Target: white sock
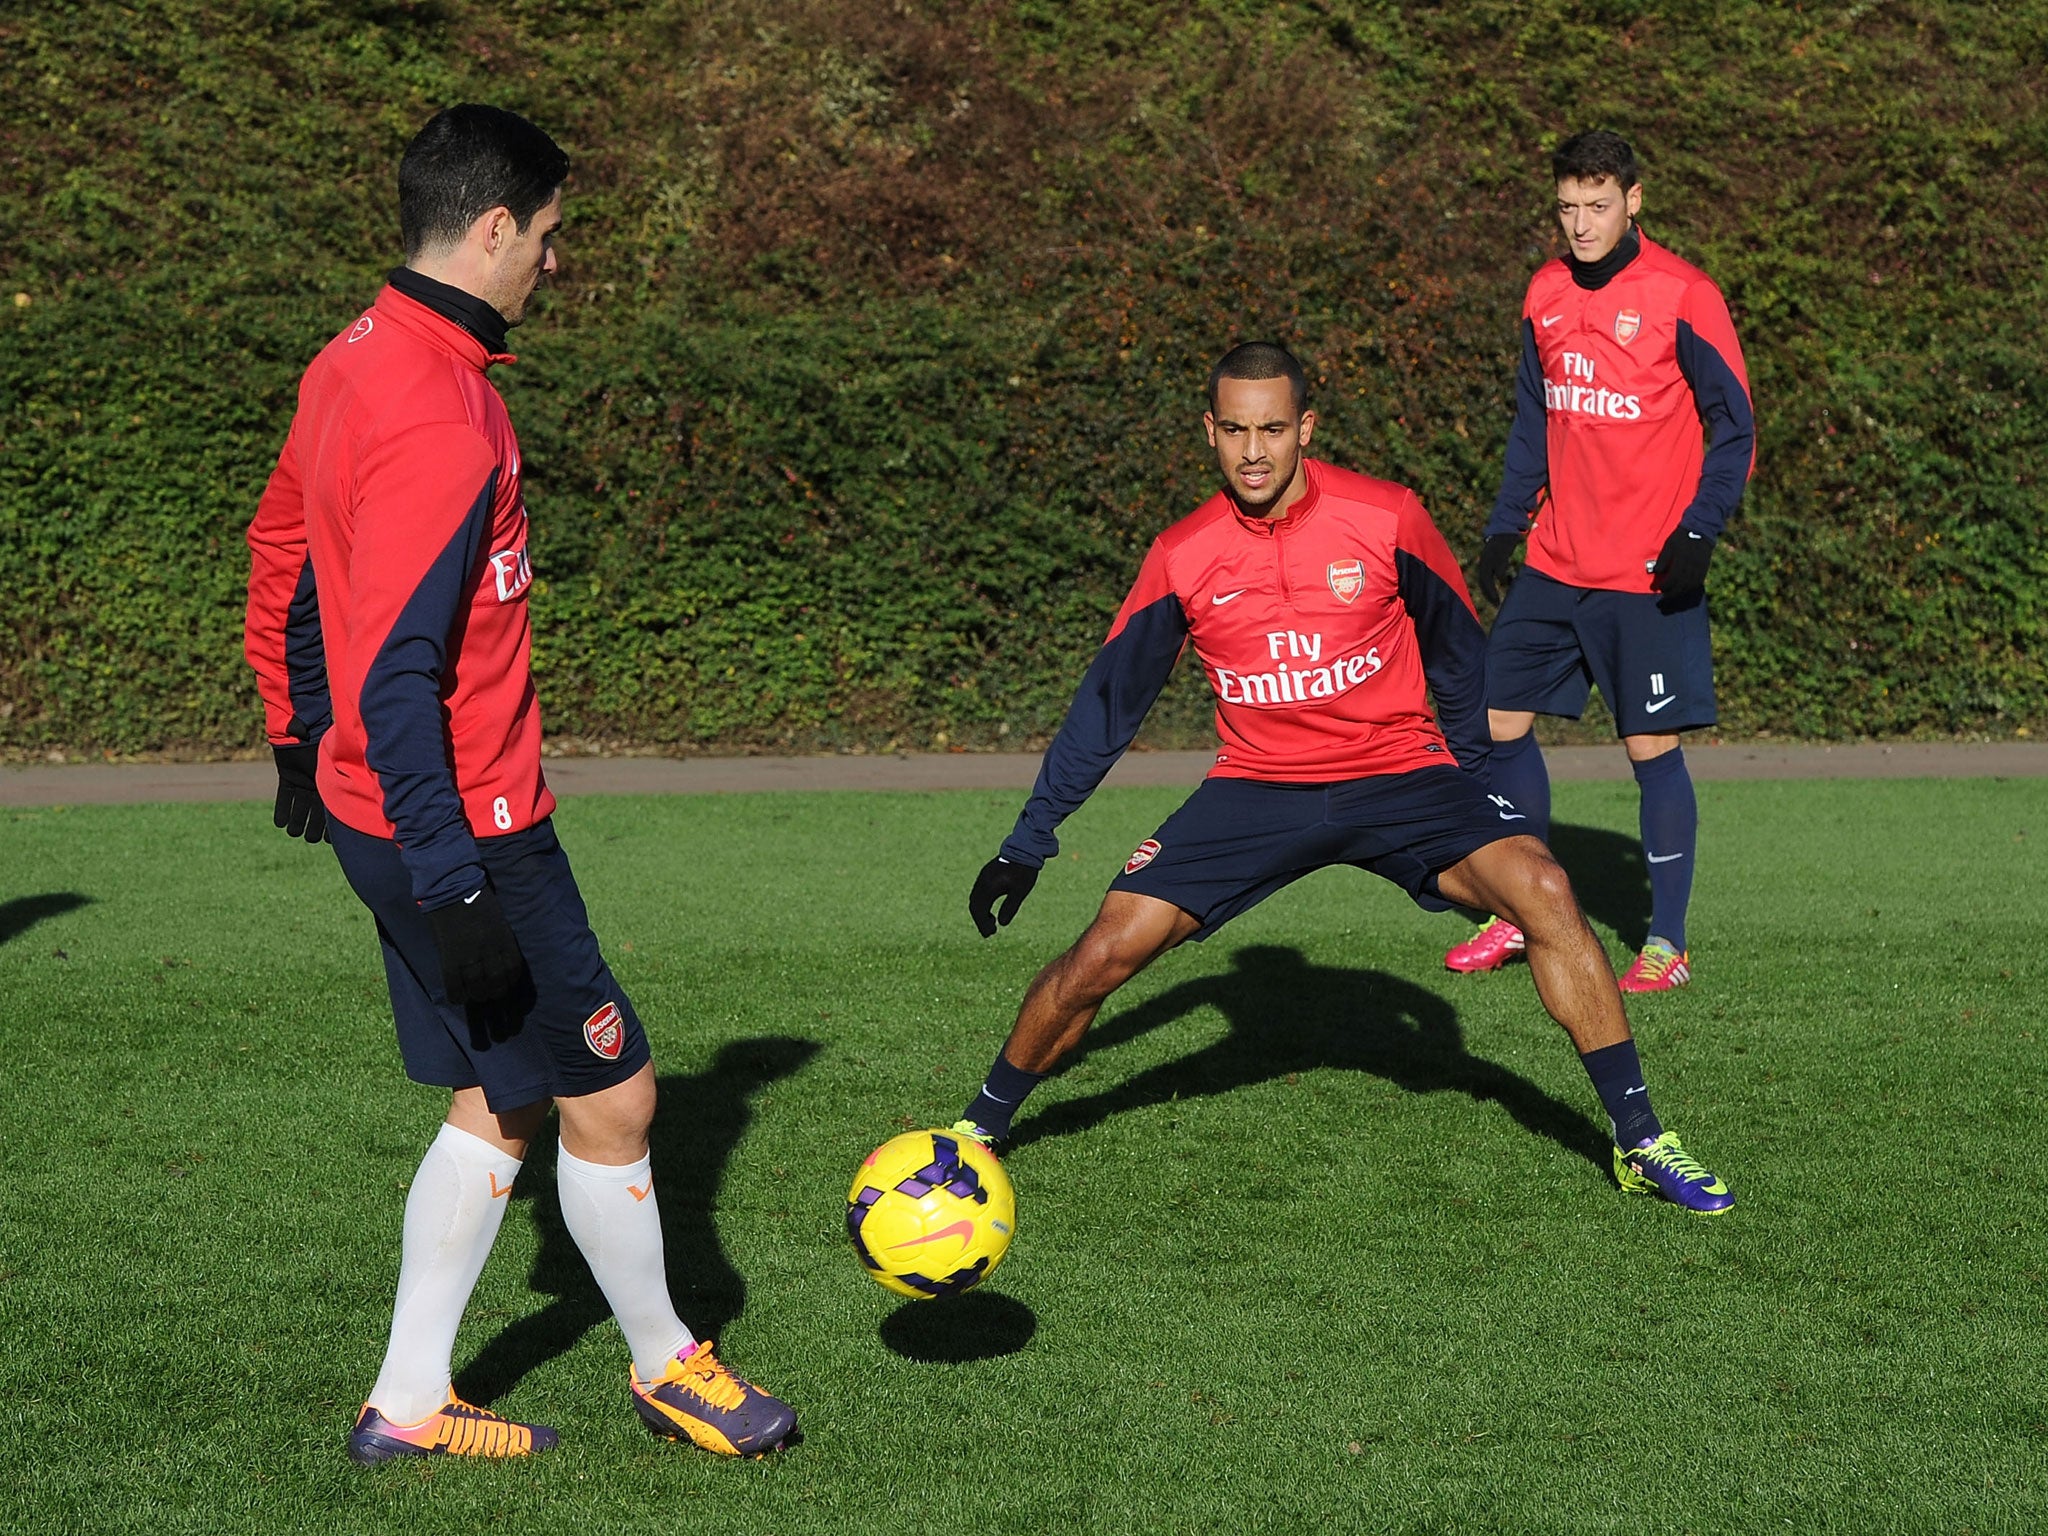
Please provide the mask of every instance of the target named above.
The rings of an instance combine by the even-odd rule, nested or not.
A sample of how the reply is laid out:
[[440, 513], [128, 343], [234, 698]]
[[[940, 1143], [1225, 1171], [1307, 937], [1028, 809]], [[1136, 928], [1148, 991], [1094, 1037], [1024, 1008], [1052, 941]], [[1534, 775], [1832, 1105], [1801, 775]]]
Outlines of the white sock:
[[401, 1264], [390, 1340], [383, 1366], [367, 1401], [394, 1424], [419, 1423], [444, 1405], [451, 1381], [453, 1345], [460, 1319], [500, 1228], [521, 1161], [476, 1136], [444, 1123], [414, 1175], [405, 1209]]
[[634, 1373], [644, 1382], [662, 1376], [669, 1358], [694, 1344], [695, 1338], [676, 1313], [667, 1286], [660, 1219], [651, 1176], [651, 1156], [624, 1167], [585, 1162], [562, 1148], [558, 1154], [558, 1193], [563, 1220], [612, 1309], [632, 1352]]

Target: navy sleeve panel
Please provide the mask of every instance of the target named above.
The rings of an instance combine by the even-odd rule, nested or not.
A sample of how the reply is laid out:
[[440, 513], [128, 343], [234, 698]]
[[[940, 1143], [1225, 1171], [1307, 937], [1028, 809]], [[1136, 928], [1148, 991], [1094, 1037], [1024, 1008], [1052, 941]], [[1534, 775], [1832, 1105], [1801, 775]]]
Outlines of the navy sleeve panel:
[[1681, 524], [1712, 539], [1719, 539], [1745, 488], [1754, 461], [1755, 425], [1751, 400], [1743, 383], [1721, 352], [1709, 341], [1699, 336], [1690, 323], [1681, 320], [1677, 326], [1676, 351], [1680, 369], [1692, 390], [1708, 439], [1698, 486], [1692, 503], [1681, 516]]
[[1485, 702], [1486, 633], [1463, 592], [1453, 588], [1423, 557], [1404, 548], [1395, 550], [1398, 590], [1416, 633], [1424, 673], [1445, 738], [1460, 766], [1484, 779], [1491, 745]]
[[1523, 354], [1516, 376], [1516, 413], [1508, 437], [1502, 483], [1484, 533], [1489, 538], [1502, 533], [1523, 533], [1529, 528], [1530, 516], [1548, 482], [1547, 447], [1547, 420], [1541, 363], [1536, 343], [1534, 323], [1525, 316], [1522, 321]]
[[1003, 859], [1035, 868], [1058, 853], [1057, 827], [1088, 798], [1135, 737], [1143, 719], [1165, 685], [1190, 630], [1178, 598], [1170, 592], [1128, 616], [1095, 657], [1076, 694], [1060, 730], [1045, 753], [1032, 795], [1000, 852]]
[[284, 652], [292, 712], [290, 731], [302, 743], [317, 742], [332, 722], [332, 708], [313, 567], [309, 556], [305, 562], [286, 614]]
[[484, 869], [455, 784], [441, 700], [441, 680], [452, 636], [466, 615], [478, 555], [489, 528], [498, 475], [494, 469], [445, 547], [426, 570], [370, 665], [359, 695], [367, 763], [382, 788], [384, 809], [412, 880], [414, 898], [425, 911], [447, 906], [473, 892], [483, 883]]

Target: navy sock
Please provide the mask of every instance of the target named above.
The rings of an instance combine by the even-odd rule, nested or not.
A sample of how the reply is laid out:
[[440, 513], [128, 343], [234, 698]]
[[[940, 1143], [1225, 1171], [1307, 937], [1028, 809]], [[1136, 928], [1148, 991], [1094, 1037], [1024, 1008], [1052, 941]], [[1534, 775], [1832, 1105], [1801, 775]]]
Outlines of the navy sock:
[[1643, 1079], [1635, 1042], [1630, 1039], [1583, 1054], [1581, 1060], [1610, 1118], [1615, 1145], [1627, 1149], [1661, 1134], [1662, 1126], [1654, 1112]]
[[968, 1107], [963, 1117], [998, 1139], [1010, 1135], [1012, 1118], [1025, 1098], [1044, 1078], [1045, 1074], [1027, 1072], [1013, 1065], [999, 1052], [977, 1097]]
[[1550, 829], [1550, 785], [1546, 764], [1532, 731], [1512, 741], [1493, 744], [1489, 758], [1489, 776], [1493, 792], [1508, 799], [1528, 820], [1526, 827], [1515, 827], [1516, 831], [1527, 831], [1547, 843]]
[[1683, 953], [1686, 949], [1686, 923], [1695, 861], [1698, 823], [1697, 800], [1681, 748], [1632, 765], [1641, 791], [1640, 828], [1652, 895], [1650, 934]]

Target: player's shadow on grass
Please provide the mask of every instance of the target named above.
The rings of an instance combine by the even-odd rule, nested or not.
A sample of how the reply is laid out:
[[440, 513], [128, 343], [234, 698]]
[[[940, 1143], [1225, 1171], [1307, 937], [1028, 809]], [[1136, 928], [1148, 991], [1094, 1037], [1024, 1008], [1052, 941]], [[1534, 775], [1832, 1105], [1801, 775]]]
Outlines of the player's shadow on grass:
[[[728, 1161], [753, 1118], [755, 1098], [768, 1086], [797, 1072], [820, 1048], [813, 1040], [766, 1037], [728, 1043], [705, 1074], [666, 1074], [657, 1079], [660, 1099], [651, 1134], [652, 1163], [662, 1220], [665, 1258], [671, 1293], [682, 1319], [700, 1338], [715, 1339], [745, 1310], [746, 1282], [727, 1257], [716, 1228], [715, 1207]], [[509, 1392], [534, 1366], [570, 1350], [590, 1329], [609, 1322], [610, 1309], [562, 1220], [555, 1180], [556, 1140], [551, 1130], [533, 1142], [513, 1198], [530, 1201], [540, 1240], [529, 1283], [554, 1301], [505, 1328], [458, 1374], [457, 1389], [468, 1400], [486, 1404]]]
[[1631, 949], [1639, 949], [1647, 939], [1651, 907], [1648, 877], [1639, 840], [1606, 829], [1552, 822], [1549, 847], [1570, 878], [1581, 905], [1590, 919], [1609, 928]]
[[[1232, 972], [1193, 979], [1117, 1015], [1087, 1036], [1083, 1049], [1087, 1054], [1124, 1043], [1206, 1006], [1217, 1008], [1230, 1027], [1226, 1037], [1185, 1057], [1154, 1067], [1100, 1093], [1055, 1104], [1021, 1124], [1010, 1143], [1013, 1150], [1044, 1138], [1091, 1129], [1117, 1113], [1173, 1100], [1206, 1097], [1321, 1067], [1368, 1072], [1412, 1093], [1456, 1092], [1500, 1105], [1523, 1127], [1606, 1170], [1610, 1154], [1608, 1138], [1585, 1115], [1517, 1074], [1466, 1052], [1454, 1009], [1434, 993], [1384, 972], [1315, 966], [1292, 947], [1252, 946], [1234, 952]], [[1570, 1049], [1561, 1031], [1558, 1048]]]
[[11, 899], [0, 904], [0, 944], [5, 944], [44, 920], [61, 915], [91, 903], [92, 898], [76, 892], [55, 892]]

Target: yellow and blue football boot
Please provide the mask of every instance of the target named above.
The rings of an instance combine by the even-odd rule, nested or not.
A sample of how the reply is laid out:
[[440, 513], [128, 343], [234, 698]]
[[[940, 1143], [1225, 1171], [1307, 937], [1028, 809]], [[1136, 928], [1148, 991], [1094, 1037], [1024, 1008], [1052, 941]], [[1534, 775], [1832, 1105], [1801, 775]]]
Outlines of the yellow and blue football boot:
[[415, 1425], [396, 1425], [375, 1408], [366, 1404], [348, 1440], [347, 1453], [357, 1464], [370, 1465], [402, 1457], [450, 1455], [489, 1458], [519, 1457], [554, 1448], [558, 1442], [557, 1432], [548, 1426], [521, 1424], [458, 1399], [451, 1389], [445, 1406]]
[[783, 1449], [799, 1440], [794, 1409], [739, 1377], [715, 1357], [712, 1344], [707, 1340], [669, 1359], [662, 1377], [649, 1383], [628, 1372], [636, 1409], [651, 1431], [669, 1438], [684, 1439], [723, 1456], [759, 1457]]
[[1613, 1168], [1623, 1192], [1659, 1196], [1695, 1214], [1717, 1216], [1731, 1210], [1736, 1202], [1722, 1180], [1684, 1150], [1676, 1133], [1667, 1130], [1653, 1140], [1647, 1139], [1631, 1149], [1613, 1148]]

